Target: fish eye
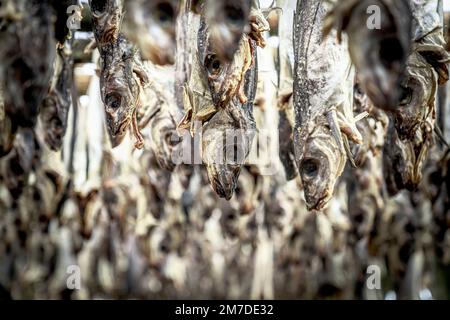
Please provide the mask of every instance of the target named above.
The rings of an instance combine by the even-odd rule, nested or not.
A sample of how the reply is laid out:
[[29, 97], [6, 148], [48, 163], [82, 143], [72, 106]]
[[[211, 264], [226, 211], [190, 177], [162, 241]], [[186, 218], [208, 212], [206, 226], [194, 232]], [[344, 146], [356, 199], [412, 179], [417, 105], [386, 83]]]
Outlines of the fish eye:
[[399, 101], [400, 106], [405, 106], [411, 103], [413, 94], [412, 89], [408, 87], [405, 87], [401, 89], [400, 103]]
[[362, 90], [360, 85], [359, 84], [355, 84], [354, 89], [354, 91], [357, 96], [361, 96], [365, 94], [364, 93]]
[[166, 2], [162, 2], [156, 5], [156, 16], [157, 18], [162, 24], [171, 23], [173, 22], [175, 14], [173, 6], [170, 3]]
[[242, 25], [245, 21], [245, 17], [242, 8], [231, 5], [226, 5], [224, 9], [225, 13], [225, 17], [227, 21], [231, 24], [236, 25]]
[[205, 60], [205, 65], [209, 73], [214, 75], [219, 73], [221, 68], [221, 63], [217, 56], [213, 54], [214, 55], [208, 55]]
[[165, 134], [164, 139], [168, 146], [173, 147], [177, 146], [180, 142], [180, 139], [176, 133], [176, 131], [170, 131]]
[[319, 167], [318, 163], [316, 160], [312, 159], [307, 159], [303, 161], [301, 170], [304, 177], [312, 179], [318, 175]]
[[105, 104], [110, 108], [114, 109], [118, 109], [121, 105], [121, 97], [118, 95], [113, 93], [107, 95], [105, 100]]

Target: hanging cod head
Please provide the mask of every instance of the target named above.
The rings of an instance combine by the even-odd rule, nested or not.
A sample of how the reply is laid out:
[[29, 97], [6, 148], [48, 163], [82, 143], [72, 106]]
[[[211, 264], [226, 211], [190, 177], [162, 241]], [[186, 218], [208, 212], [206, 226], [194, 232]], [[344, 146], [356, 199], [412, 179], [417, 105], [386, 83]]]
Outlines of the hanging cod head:
[[125, 11], [124, 32], [128, 39], [129, 39], [138, 46], [144, 60], [149, 60], [158, 65], [166, 65], [175, 63], [176, 33], [176, 20], [179, 8], [179, 0], [130, 0], [125, 3]]
[[113, 147], [119, 146], [126, 134], [128, 128], [133, 125], [135, 134], [138, 138], [137, 147], [142, 147], [142, 139], [139, 139], [138, 129], [136, 123], [136, 110], [140, 101], [140, 88], [148, 83], [146, 72], [134, 47], [124, 37], [120, 36], [116, 42], [110, 44], [106, 44], [101, 51], [101, 61], [102, 65], [100, 79], [102, 100], [105, 105], [106, 122]]
[[253, 116], [253, 103], [256, 95], [257, 73], [256, 46], [253, 40], [249, 39], [244, 33], [239, 43], [239, 47], [230, 63], [224, 63], [217, 58], [217, 54], [211, 46], [209, 40], [209, 34], [206, 24], [202, 23], [200, 27], [198, 38], [198, 61], [210, 92], [211, 99], [216, 111], [210, 118], [203, 129], [202, 142], [202, 157], [207, 169], [211, 185], [218, 195], [229, 200], [233, 195], [241, 169], [249, 155], [255, 133], [255, 122]]
[[148, 78], [137, 51], [121, 33], [122, 20], [123, 14], [123, 4], [122, 0], [90, 0], [89, 4], [92, 12], [93, 19], [94, 33], [100, 54], [100, 83], [102, 100], [105, 106], [105, 110], [106, 122], [112, 145], [114, 147], [118, 146], [124, 138], [128, 128], [132, 125], [134, 130], [134, 134], [137, 140], [136, 145], [137, 148], [142, 148], [143, 144], [143, 139], [137, 126], [136, 111], [140, 102], [140, 96], [141, 86], [145, 86], [148, 82]]
[[342, 40], [342, 31], [348, 35], [348, 47], [351, 58], [356, 68], [362, 87], [376, 107], [384, 109], [391, 109], [396, 107], [401, 91], [401, 78], [406, 66], [406, 61], [411, 50], [412, 28], [413, 21], [411, 9], [408, 0], [345, 0], [337, 2], [326, 18], [324, 26], [324, 33], [328, 34], [334, 26], [337, 30], [338, 39]]
[[321, 1], [306, 0], [297, 2], [297, 8], [294, 18], [294, 55], [295, 59], [294, 76], [294, 107], [295, 113], [294, 144], [295, 158], [303, 184], [306, 203], [309, 210], [320, 210], [324, 208], [332, 197], [337, 180], [341, 176], [347, 160], [344, 144], [348, 138], [358, 144], [362, 142], [362, 138], [355, 125], [352, 108], [354, 73], [352, 69], [346, 46], [329, 37], [323, 38], [321, 30], [323, 20], [326, 13], [326, 8]]
[[430, 150], [434, 142], [434, 138], [436, 114], [436, 96], [438, 84], [444, 84], [448, 79], [448, 71], [446, 63], [450, 60], [450, 56], [444, 49], [445, 43], [441, 34], [436, 32], [427, 36], [416, 44], [414, 52], [409, 56], [406, 71], [402, 83], [402, 95], [398, 107], [392, 112], [388, 113], [390, 119], [386, 144], [385, 143], [383, 163], [388, 192], [393, 196], [403, 189], [415, 190], [422, 179], [422, 172]]

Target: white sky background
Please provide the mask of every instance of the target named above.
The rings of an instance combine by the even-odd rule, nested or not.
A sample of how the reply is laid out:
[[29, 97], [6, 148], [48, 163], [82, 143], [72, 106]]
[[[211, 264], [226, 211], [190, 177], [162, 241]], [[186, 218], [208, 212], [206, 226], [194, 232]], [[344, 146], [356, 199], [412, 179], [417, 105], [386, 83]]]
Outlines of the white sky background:
[[450, 12], [450, 0], [443, 0], [444, 11]]

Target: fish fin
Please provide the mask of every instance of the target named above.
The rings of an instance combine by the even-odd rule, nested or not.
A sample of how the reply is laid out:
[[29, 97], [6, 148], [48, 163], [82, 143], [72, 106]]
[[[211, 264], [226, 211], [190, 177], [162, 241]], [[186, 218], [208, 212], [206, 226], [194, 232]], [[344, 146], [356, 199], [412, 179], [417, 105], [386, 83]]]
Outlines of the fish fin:
[[363, 113], [357, 116], [352, 122], [345, 118], [345, 116], [340, 113], [337, 114], [338, 122], [339, 126], [342, 133], [344, 134], [352, 141], [356, 144], [362, 144], [363, 140], [363, 139], [360, 132], [359, 131], [356, 127], [355, 123], [357, 122], [356, 119], [358, 119], [358, 121], [362, 120], [366, 115]]
[[354, 157], [351, 151], [350, 146], [348, 139], [349, 138], [345, 135], [343, 135], [343, 138], [344, 146], [348, 160], [350, 161], [351, 165], [353, 168], [357, 168], [356, 161], [355, 163]]
[[365, 111], [366, 112], [363, 112], [356, 116], [354, 120], [355, 122], [355, 123], [360, 121], [368, 117], [369, 115], [369, 113]]
[[189, 129], [191, 125], [192, 117], [192, 109], [189, 109], [185, 114], [179, 123], [178, 122], [177, 129], [178, 133], [180, 134], [181, 131]]
[[330, 129], [332, 135], [338, 145], [339, 148], [343, 154], [345, 154], [345, 150], [342, 135], [336, 110], [332, 108], [327, 114], [327, 119]]
[[133, 68], [133, 72], [136, 76], [138, 79], [141, 85], [145, 87], [146, 86], [150, 84], [150, 80], [146, 71], [142, 65], [136, 64], [135, 64]]

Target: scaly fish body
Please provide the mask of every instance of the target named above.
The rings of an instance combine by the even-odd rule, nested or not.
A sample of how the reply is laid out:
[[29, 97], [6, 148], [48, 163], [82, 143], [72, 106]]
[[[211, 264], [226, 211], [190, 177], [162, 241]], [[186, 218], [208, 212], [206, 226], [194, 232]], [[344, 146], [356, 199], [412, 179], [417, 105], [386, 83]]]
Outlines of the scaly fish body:
[[322, 25], [326, 12], [326, 8], [322, 1], [310, 0], [298, 1], [294, 21], [294, 55], [295, 59], [293, 100], [295, 113], [294, 144], [296, 162], [302, 179], [306, 202], [309, 209], [322, 209], [332, 197], [337, 179], [342, 174], [346, 161], [346, 156], [341, 132], [357, 143], [361, 143], [362, 138], [355, 125], [352, 108], [354, 75], [346, 46], [329, 37], [323, 39], [322, 32]]
[[329, 32], [334, 25], [337, 29], [339, 39], [343, 30], [347, 34], [349, 43], [349, 52], [361, 80], [361, 85], [377, 108], [391, 109], [396, 106], [399, 98], [401, 77], [405, 69], [407, 59], [411, 50], [412, 26], [413, 20], [409, 0], [346, 0], [344, 1], [335, 1], [335, 7], [328, 15], [324, 26], [325, 34]]

